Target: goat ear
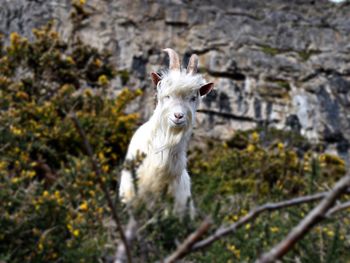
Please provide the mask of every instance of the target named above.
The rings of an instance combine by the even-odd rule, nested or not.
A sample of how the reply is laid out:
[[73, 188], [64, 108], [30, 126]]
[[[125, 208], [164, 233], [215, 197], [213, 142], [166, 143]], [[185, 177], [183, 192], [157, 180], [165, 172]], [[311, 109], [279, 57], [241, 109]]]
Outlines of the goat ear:
[[152, 80], [155, 86], [157, 87], [158, 82], [162, 79], [161, 78], [157, 73], [153, 72], [152, 71], [151, 76]]
[[211, 92], [211, 91], [213, 88], [214, 84], [212, 83], [209, 83], [202, 85], [199, 90], [200, 94], [200, 96], [202, 96], [206, 95]]

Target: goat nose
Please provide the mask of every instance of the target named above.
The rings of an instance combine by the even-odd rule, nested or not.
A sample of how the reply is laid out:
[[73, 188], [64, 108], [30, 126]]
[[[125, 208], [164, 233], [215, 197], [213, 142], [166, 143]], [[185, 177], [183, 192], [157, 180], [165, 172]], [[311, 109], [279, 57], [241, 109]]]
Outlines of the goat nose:
[[184, 115], [183, 113], [174, 113], [175, 118], [178, 119], [182, 119]]

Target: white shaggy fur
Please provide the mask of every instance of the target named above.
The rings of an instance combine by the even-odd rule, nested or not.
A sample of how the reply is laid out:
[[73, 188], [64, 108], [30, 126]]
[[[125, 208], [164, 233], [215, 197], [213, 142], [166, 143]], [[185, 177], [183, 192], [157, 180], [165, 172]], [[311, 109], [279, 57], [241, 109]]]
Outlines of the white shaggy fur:
[[[195, 120], [195, 115], [201, 93], [200, 89], [205, 84], [204, 80], [200, 75], [190, 74], [180, 70], [172, 70], [164, 73], [157, 85], [157, 105], [153, 114], [150, 119], [139, 128], [131, 139], [126, 157], [127, 160], [132, 160], [136, 158], [138, 153], [145, 153], [145, 157], [136, 172], [136, 179], [134, 183], [131, 172], [127, 170], [122, 170], [119, 194], [123, 202], [129, 204], [135, 201], [149, 202], [153, 198], [158, 198], [164, 193], [173, 195], [175, 203], [175, 211], [182, 215], [188, 206], [190, 215], [194, 216], [194, 210], [191, 198], [191, 185], [190, 178], [186, 169], [186, 165], [187, 159], [186, 154], [188, 142], [190, 138]], [[135, 183], [138, 184], [135, 190]]]

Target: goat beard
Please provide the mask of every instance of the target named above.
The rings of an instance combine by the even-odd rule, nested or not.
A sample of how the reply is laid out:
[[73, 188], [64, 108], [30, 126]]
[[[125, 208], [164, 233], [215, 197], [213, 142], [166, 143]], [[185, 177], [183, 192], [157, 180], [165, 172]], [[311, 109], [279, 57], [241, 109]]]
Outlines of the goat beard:
[[160, 123], [160, 132], [159, 129], [156, 135], [155, 133], [157, 143], [156, 148], [156, 152], [161, 152], [161, 151], [175, 147], [181, 143], [184, 139], [188, 137], [187, 134], [189, 134], [191, 127], [188, 125], [181, 127], [173, 127], [169, 125], [167, 120], [162, 120], [164, 121]]

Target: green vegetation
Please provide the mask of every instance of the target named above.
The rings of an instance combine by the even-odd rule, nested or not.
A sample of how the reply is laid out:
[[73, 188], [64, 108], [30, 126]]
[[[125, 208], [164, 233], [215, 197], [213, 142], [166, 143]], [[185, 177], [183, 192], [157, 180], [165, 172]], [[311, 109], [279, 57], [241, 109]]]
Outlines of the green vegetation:
[[104, 174], [102, 178], [114, 193], [118, 177], [116, 168], [123, 160], [126, 149], [137, 120], [137, 115], [124, 113], [125, 106], [140, 93], [127, 90], [122, 90], [117, 98], [109, 98], [110, 81], [117, 74], [109, 62], [110, 55], [85, 45], [78, 40], [70, 44], [62, 40], [50, 24], [42, 28], [33, 30], [35, 40], [29, 41], [15, 33], [10, 34], [10, 45], [5, 47], [1, 39], [0, 52], [0, 165], [0, 225], [2, 230], [0, 236], [0, 259], [9, 262], [76, 262], [82, 259], [91, 262], [96, 262], [105, 251], [104, 247], [108, 239], [108, 230], [103, 222], [109, 215], [102, 191], [97, 187], [96, 176], [84, 152], [82, 142], [69, 116], [69, 112], [75, 112], [97, 155]]
[[[328, 154], [315, 152], [309, 143], [299, 135], [272, 129], [237, 133], [232, 139], [224, 143], [211, 143], [206, 150], [195, 149], [192, 154], [191, 168], [196, 202], [202, 212], [212, 213], [217, 225], [233, 223], [237, 221], [255, 207], [267, 203], [280, 201], [317, 192], [326, 191], [345, 173], [345, 164], [342, 159]], [[283, 238], [305, 215], [315, 205], [303, 205], [262, 215], [250, 224], [246, 225], [233, 235], [217, 242], [201, 255], [198, 253], [194, 258], [199, 262], [250, 262], [255, 260], [262, 252], [266, 251]], [[350, 258], [349, 247], [350, 236], [349, 219], [344, 211], [344, 215], [329, 219], [322, 225], [316, 227], [287, 257], [294, 262], [297, 257], [303, 262], [320, 262], [325, 255], [331, 255], [344, 262]]]
[[277, 48], [274, 48], [270, 46], [266, 45], [262, 45], [260, 46], [262, 51], [267, 54], [273, 56], [277, 55], [278, 54], [283, 53], [284, 51]]
[[320, 54], [322, 52], [315, 50], [306, 50], [302, 51], [299, 51], [298, 53], [299, 57], [303, 60], [302, 61], [306, 62], [311, 56], [316, 54]]
[[316, 50], [305, 50], [297, 51], [289, 49], [281, 49], [269, 46], [270, 45], [260, 45], [261, 51], [271, 56], [276, 56], [276, 55], [288, 52], [296, 52], [296, 53], [303, 62], [305, 62], [313, 55], [320, 54], [320, 51]]

